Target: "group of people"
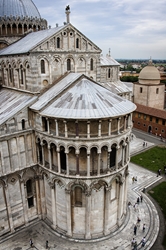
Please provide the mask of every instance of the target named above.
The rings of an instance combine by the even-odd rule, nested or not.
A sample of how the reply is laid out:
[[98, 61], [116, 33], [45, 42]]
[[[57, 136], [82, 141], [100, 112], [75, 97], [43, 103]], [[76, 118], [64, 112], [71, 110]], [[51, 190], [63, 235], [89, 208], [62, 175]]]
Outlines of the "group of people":
[[[134, 224], [134, 228], [133, 232], [135, 237], [134, 236], [131, 242], [131, 244], [132, 250], [137, 250], [138, 243], [137, 242], [136, 238], [135, 238], [137, 234], [137, 229], [140, 228], [141, 220], [139, 216], [137, 217], [137, 221], [135, 225]], [[138, 210], [138, 205], [143, 202], [143, 198], [142, 193], [139, 197], [138, 195], [136, 202], [133, 206], [135, 212], [140, 210]], [[141, 243], [141, 247], [144, 247], [146, 242], [145, 237], [143, 237], [140, 243]], [[145, 233], [146, 225], [144, 222], [142, 228], [142, 233]], [[127, 203], [131, 206], [132, 205], [131, 202]]]
[[[34, 246], [32, 239], [30, 239], [30, 247], [33, 248]], [[48, 249], [48, 240], [46, 240], [46, 249]]]

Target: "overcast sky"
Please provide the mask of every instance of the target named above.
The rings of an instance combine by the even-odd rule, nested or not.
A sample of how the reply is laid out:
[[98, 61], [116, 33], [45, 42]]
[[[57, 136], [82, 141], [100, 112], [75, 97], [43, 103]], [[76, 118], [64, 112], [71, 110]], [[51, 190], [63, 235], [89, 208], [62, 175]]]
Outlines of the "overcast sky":
[[111, 55], [116, 59], [149, 59], [151, 56], [152, 59], [166, 59], [166, 0], [120, 0], [122, 1], [114, 0], [69, 0], [71, 1], [63, 0], [33, 0], [39, 11], [42, 17], [46, 19], [51, 27], [55, 27], [57, 22], [61, 26], [66, 20], [65, 9], [66, 5], [70, 5], [71, 14], [70, 15], [70, 23], [73, 25], [103, 50], [101, 51], [105, 56], [111, 48]]

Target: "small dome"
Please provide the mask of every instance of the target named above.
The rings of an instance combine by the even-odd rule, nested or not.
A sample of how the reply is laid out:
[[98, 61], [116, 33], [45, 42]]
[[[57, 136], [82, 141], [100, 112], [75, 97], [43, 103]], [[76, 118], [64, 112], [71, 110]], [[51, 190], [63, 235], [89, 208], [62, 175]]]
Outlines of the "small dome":
[[153, 66], [152, 62], [150, 59], [148, 66], [144, 67], [141, 71], [139, 75], [139, 83], [144, 84], [159, 84], [160, 82], [160, 74], [158, 70], [155, 66]]
[[35, 5], [32, 0], [1, 0], [0, 3], [0, 17], [20, 17], [22, 18], [27, 17], [32, 18], [30, 17], [41, 19], [40, 13]]

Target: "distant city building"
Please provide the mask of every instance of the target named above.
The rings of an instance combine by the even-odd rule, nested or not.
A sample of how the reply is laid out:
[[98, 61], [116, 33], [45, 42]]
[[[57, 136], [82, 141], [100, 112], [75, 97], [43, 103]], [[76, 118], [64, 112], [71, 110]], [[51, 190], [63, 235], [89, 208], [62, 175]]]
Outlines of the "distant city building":
[[[130, 158], [130, 140], [132, 125], [132, 114], [136, 107], [131, 100], [132, 90], [119, 80], [119, 64], [108, 54], [105, 58], [101, 54], [101, 49], [91, 41], [70, 23], [70, 7], [66, 6], [66, 24], [50, 29], [46, 29], [46, 21], [40, 18], [40, 14], [31, 0], [15, 1], [12, 8], [11, 1], [1, 1], [0, 9], [1, 23], [1, 48], [8, 46], [0, 51], [0, 77], [1, 82], [0, 97], [0, 229], [1, 239], [21, 228], [41, 219], [45, 221], [51, 228], [60, 234], [77, 239], [96, 239], [115, 232], [124, 222], [127, 211], [128, 166]], [[25, 10], [25, 14], [22, 18], [22, 6]], [[32, 32], [27, 31], [32, 27]]]

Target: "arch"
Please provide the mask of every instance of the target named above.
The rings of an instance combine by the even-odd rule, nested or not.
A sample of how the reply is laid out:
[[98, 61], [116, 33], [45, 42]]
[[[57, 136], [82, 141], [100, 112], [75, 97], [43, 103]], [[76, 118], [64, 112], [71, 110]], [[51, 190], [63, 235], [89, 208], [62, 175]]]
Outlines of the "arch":
[[60, 186], [58, 187], [62, 187], [61, 188], [66, 186], [66, 185], [65, 181], [61, 178], [53, 177], [51, 181], [51, 182], [56, 183]]
[[108, 183], [104, 180], [99, 180], [92, 182], [90, 186], [91, 191], [93, 189], [97, 191], [100, 191], [102, 187], [108, 187]]
[[45, 74], [45, 60], [43, 59], [41, 59], [40, 64], [41, 74]]
[[71, 71], [71, 59], [69, 57], [67, 60], [67, 71]]
[[78, 180], [74, 180], [68, 183], [66, 187], [66, 190], [70, 190], [69, 191], [73, 190], [75, 186], [81, 186], [84, 192], [85, 192], [90, 188], [88, 186], [84, 181], [80, 180], [76, 179]]
[[57, 48], [60, 48], [60, 37], [57, 37], [56, 42]]
[[92, 57], [90, 60], [90, 70], [93, 71], [94, 67], [94, 62]]
[[110, 67], [108, 70], [108, 78], [110, 78], [111, 74]]
[[76, 38], [76, 48], [79, 48], [79, 38]]

